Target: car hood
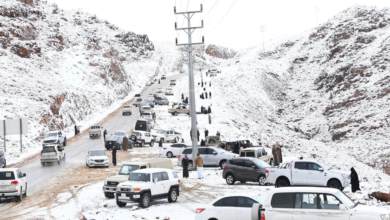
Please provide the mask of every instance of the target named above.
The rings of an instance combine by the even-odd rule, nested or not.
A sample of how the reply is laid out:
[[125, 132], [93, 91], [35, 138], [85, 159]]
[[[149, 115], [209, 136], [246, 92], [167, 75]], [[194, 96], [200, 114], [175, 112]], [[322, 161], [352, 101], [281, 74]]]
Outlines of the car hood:
[[359, 205], [352, 209], [350, 214], [353, 214], [353, 212], [357, 214], [370, 214], [378, 216], [384, 214], [388, 214], [390, 213], [386, 208], [371, 206], [361, 205]]
[[90, 156], [90, 159], [97, 160], [101, 160], [108, 159], [108, 157], [106, 156]]
[[328, 169], [329, 172], [334, 173], [345, 175], [349, 175], [350, 173], [343, 171], [330, 169], [329, 171]]
[[117, 175], [106, 179], [106, 181], [110, 181], [123, 182], [127, 181], [129, 177], [129, 175]]
[[58, 137], [48, 137], [50, 138], [46, 138], [41, 141], [55, 140], [58, 140]]

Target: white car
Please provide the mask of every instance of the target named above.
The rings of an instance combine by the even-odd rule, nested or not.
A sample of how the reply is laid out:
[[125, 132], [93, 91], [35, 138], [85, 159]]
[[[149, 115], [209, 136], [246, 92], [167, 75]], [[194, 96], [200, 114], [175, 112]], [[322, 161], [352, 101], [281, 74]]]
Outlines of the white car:
[[64, 146], [66, 146], [67, 142], [67, 140], [65, 132], [59, 131], [52, 131], [48, 133], [42, 141], [42, 146], [44, 147], [47, 145], [51, 145], [56, 144], [60, 145], [61, 144]]
[[157, 93], [163, 93], [163, 89], [161, 88], [157, 88], [156, 94]]
[[156, 131], [158, 132], [152, 132], [152, 136], [154, 137], [156, 141], [159, 141], [162, 137], [163, 141], [164, 142], [171, 142], [178, 143], [182, 138], [182, 134], [178, 132], [177, 132], [173, 129], [166, 130], [164, 129], [160, 129]]
[[180, 143], [182, 144], [177, 144], [165, 145], [163, 148], [163, 155], [165, 155], [169, 158], [175, 157], [179, 155], [180, 155], [181, 150], [182, 148], [186, 148], [189, 147], [185, 144], [184, 144]]
[[151, 81], [147, 81], [146, 84], [146, 86], [150, 86], [152, 84]]
[[130, 173], [130, 176], [128, 181], [119, 184], [116, 188], [116, 202], [119, 207], [125, 207], [127, 203], [131, 203], [138, 202], [141, 208], [145, 208], [149, 207], [151, 201], [162, 199], [168, 199], [169, 202], [172, 203], [176, 202], [179, 195], [180, 189], [180, 180], [177, 174], [174, 170], [170, 169], [156, 168], [137, 170]]
[[[195, 220], [211, 220], [209, 219], [217, 220], [215, 219], [222, 220], [251, 220], [252, 205], [258, 203], [262, 203], [263, 199], [259, 196], [249, 196], [235, 195], [233, 196], [227, 196], [214, 200], [206, 205], [197, 208], [196, 211]], [[287, 218], [280, 218], [280, 220], [287, 220]]]
[[41, 152], [41, 157], [40, 162], [41, 160], [41, 165], [43, 166], [47, 163], [57, 162], [60, 166], [61, 162], [61, 161], [65, 161], [66, 154], [65, 153], [63, 149], [60, 145], [54, 145], [50, 146], [44, 146]]
[[165, 90], [165, 95], [174, 95], [173, 90], [172, 88], [167, 87]]
[[149, 133], [151, 132], [143, 131], [133, 131], [130, 137], [130, 140], [134, 142], [133, 143], [134, 145], [138, 145], [144, 148], [145, 144], [149, 144], [152, 148], [155, 142], [155, 141], [154, 137]]
[[105, 167], [109, 167], [109, 160], [104, 150], [97, 149], [93, 149], [88, 151], [86, 161], [86, 166], [91, 167], [101, 166]]
[[252, 211], [253, 214], [252, 219], [260, 219], [258, 215], [260, 209], [262, 213], [262, 219], [271, 220], [293, 219], [312, 220], [386, 220], [390, 219], [390, 211], [384, 208], [362, 205], [355, 203], [345, 194], [337, 189], [328, 188], [306, 187], [287, 187], [283, 188], [274, 188], [269, 190], [262, 204], [262, 208], [258, 203], [253, 206]]
[[0, 197], [15, 197], [20, 203], [23, 199], [23, 196], [27, 196], [27, 181], [26, 174], [21, 172], [19, 168], [5, 168], [0, 170]]

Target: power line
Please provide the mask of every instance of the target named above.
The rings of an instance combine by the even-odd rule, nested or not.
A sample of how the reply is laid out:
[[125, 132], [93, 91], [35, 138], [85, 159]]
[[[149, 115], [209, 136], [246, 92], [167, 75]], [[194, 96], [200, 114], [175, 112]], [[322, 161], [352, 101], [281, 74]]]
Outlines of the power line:
[[210, 13], [213, 9], [217, 2], [218, 4], [219, 0], [216, 0], [216, 1], [210, 10], [205, 16], [205, 17], [202, 18], [206, 18]]
[[238, 0], [235, 0], [235, 1], [224, 16], [222, 18], [212, 29], [205, 34], [206, 35], [212, 32], [221, 22], [223, 20], [233, 7], [237, 1]]
[[218, 1], [217, 6], [214, 11], [209, 21], [207, 22], [211, 24], [212, 18], [214, 17], [216, 10], [217, 12], [218, 6], [220, 1], [218, 0], [217, 3]]

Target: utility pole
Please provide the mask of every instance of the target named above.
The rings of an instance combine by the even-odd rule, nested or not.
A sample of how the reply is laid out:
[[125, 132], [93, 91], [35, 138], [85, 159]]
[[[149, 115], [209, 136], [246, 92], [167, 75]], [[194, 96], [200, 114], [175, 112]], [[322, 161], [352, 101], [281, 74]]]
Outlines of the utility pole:
[[[190, 107], [191, 122], [192, 150], [192, 157], [193, 161], [196, 157], [198, 152], [198, 147], [197, 126], [195, 96], [194, 76], [193, 69], [193, 58], [192, 54], [193, 50], [193, 45], [197, 45], [204, 44], [204, 36], [201, 43], [192, 43], [192, 35], [195, 30], [203, 28], [203, 19], [202, 22], [202, 26], [198, 27], [191, 27], [191, 19], [194, 14], [203, 12], [203, 7], [201, 3], [201, 9], [202, 10], [198, 11], [176, 12], [176, 7], [174, 7], [174, 12], [176, 15], [180, 14], [184, 16], [188, 21], [188, 27], [184, 28], [178, 28], [175, 21], [175, 29], [177, 30], [186, 32], [188, 36], [188, 44], [178, 44], [178, 40], [176, 37], [176, 46], [185, 46], [188, 52], [189, 58], [189, 85]], [[193, 169], [196, 169], [196, 166], [193, 162]]]
[[262, 31], [263, 43], [263, 53], [265, 51], [264, 42], [264, 33], [266, 29], [266, 25], [261, 25], [260, 28], [261, 33]]

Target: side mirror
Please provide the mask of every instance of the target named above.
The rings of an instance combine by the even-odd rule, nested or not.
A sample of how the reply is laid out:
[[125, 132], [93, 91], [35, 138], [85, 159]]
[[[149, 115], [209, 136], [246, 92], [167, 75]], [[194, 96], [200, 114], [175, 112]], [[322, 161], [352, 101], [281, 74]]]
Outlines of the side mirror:
[[158, 182], [158, 177], [155, 177], [153, 180], [154, 183]]
[[325, 170], [321, 167], [320, 169], [319, 167], [319, 171], [322, 172]]
[[339, 210], [341, 210], [345, 211], [346, 209], [345, 205], [343, 204], [339, 204]]
[[23, 173], [23, 177], [26, 177], [26, 173]]

